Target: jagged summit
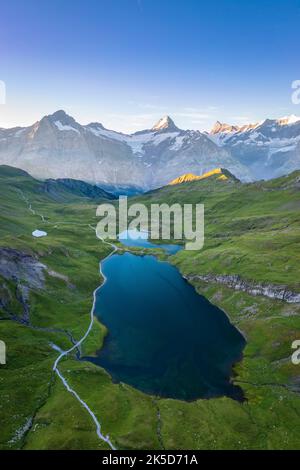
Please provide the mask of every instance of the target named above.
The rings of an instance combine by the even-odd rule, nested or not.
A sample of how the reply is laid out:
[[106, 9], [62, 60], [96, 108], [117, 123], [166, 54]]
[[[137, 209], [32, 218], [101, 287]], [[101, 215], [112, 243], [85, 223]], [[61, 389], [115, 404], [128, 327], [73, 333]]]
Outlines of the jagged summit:
[[[286, 174], [300, 167], [300, 120], [295, 116], [277, 119], [270, 119], [237, 128], [218, 121], [212, 133], [179, 129], [169, 116], [162, 117], [154, 127], [131, 134], [126, 134], [109, 129], [97, 122], [82, 125], [61, 109], [48, 115], [29, 126], [6, 129], [0, 129], [0, 163], [19, 167], [40, 179], [55, 178], [71, 178], [99, 184], [112, 184], [116, 186], [137, 186], [148, 189], [166, 185], [180, 175], [192, 174], [189, 178], [200, 175], [205, 171], [216, 168], [226, 168], [243, 181], [250, 181], [254, 179], [265, 179]], [[219, 174], [211, 179], [216, 180]]]
[[236, 132], [240, 132], [240, 133], [255, 129], [261, 126], [265, 127], [269, 127], [276, 126], [282, 127], [300, 123], [300, 117], [293, 114], [288, 116], [277, 119], [270, 119], [268, 118], [264, 120], [259, 122], [246, 124], [242, 126], [232, 125], [218, 121], [217, 120], [210, 132], [210, 135], [225, 134], [230, 134]]
[[162, 118], [152, 127], [152, 131], [156, 131], [173, 130], [178, 130], [178, 129], [173, 120], [167, 115]]
[[300, 121], [300, 117], [297, 116], [293, 114], [291, 115], [282, 117], [282, 118], [276, 120], [277, 124], [281, 125], [285, 125], [294, 124]]
[[55, 121], [56, 120], [64, 120], [68, 118], [73, 119], [72, 117], [67, 114], [64, 110], [57, 110], [57, 111], [53, 113], [46, 116], [44, 116], [51, 120]]
[[105, 130], [104, 126], [101, 123], [97, 122], [92, 122], [90, 123], [85, 127], [95, 129], [100, 129]]
[[196, 175], [192, 173], [190, 173], [184, 174], [177, 178], [176, 178], [169, 183], [169, 185], [175, 185], [179, 184], [193, 181], [206, 179], [211, 177], [213, 176], [217, 176], [217, 180], [225, 181], [228, 180], [238, 181], [238, 179], [229, 171], [223, 168], [215, 168], [215, 169], [208, 171], [201, 175]]
[[213, 134], [211, 135], [217, 134], [222, 132], [227, 133], [235, 132], [239, 130], [239, 127], [234, 125], [230, 125], [226, 123], [221, 123], [220, 121], [216, 121], [216, 122], [212, 129], [210, 133]]
[[59, 122], [64, 125], [70, 125], [76, 123], [75, 119], [71, 116], [67, 114], [64, 110], [59, 110], [50, 115], [45, 116], [45, 118], [54, 123], [57, 122]]

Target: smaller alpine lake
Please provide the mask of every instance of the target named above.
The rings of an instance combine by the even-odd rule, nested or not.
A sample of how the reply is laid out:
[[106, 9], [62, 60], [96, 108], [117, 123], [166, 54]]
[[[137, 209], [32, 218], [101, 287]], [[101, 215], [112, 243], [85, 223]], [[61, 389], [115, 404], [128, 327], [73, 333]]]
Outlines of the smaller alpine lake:
[[116, 254], [102, 262], [102, 270], [107, 279], [106, 283], [97, 291], [95, 314], [108, 329], [103, 347], [96, 357], [85, 358], [106, 369], [111, 375], [114, 381], [126, 383], [144, 392], [158, 396], [190, 401], [199, 398], [210, 398], [224, 395], [239, 400], [243, 399], [242, 390], [231, 383], [232, 366], [241, 359], [245, 340], [238, 330], [231, 324], [225, 313], [196, 292], [194, 288], [184, 279], [176, 268], [167, 262], [158, 261], [153, 255], [139, 256], [126, 252], [122, 254]]

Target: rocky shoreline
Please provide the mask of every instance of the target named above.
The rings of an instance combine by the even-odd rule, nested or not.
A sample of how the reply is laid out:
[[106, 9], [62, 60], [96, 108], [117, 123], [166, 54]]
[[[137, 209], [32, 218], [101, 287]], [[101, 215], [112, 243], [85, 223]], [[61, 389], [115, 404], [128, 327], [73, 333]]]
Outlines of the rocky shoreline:
[[191, 275], [185, 276], [187, 280], [200, 280], [205, 282], [221, 284], [233, 289], [243, 291], [253, 296], [262, 295], [269, 298], [280, 300], [284, 301], [288, 303], [300, 303], [300, 293], [294, 292], [288, 289], [285, 285], [280, 285], [257, 283], [243, 280], [239, 275], [217, 275], [209, 274], [207, 275]]

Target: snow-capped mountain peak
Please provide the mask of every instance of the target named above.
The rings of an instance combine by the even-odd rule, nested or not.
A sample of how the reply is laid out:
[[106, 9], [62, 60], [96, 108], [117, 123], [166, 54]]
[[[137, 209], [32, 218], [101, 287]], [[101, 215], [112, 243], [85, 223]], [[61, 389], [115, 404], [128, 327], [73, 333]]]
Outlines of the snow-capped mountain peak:
[[293, 115], [279, 119], [267, 119], [259, 123], [241, 126], [231, 125], [218, 121], [210, 133], [178, 129], [170, 117], [166, 116], [159, 120], [153, 128], [131, 134], [127, 134], [107, 129], [98, 122], [82, 125], [64, 111], [60, 110], [47, 116], [28, 127], [8, 129], [0, 129], [0, 163], [22, 168], [38, 178], [73, 178], [95, 183], [107, 183], [117, 185], [130, 185], [134, 184], [147, 189], [164, 185], [181, 174], [202, 174], [213, 168], [227, 168], [239, 178], [248, 181], [253, 178], [268, 178], [281, 175], [300, 167], [300, 119]]
[[101, 123], [97, 122], [92, 122], [90, 123], [86, 126], [85, 127], [93, 129], [105, 129], [103, 125]]
[[167, 115], [162, 118], [153, 126], [152, 131], [173, 130], [178, 130], [178, 129], [173, 120]]
[[276, 119], [277, 124], [282, 126], [285, 125], [294, 124], [300, 121], [300, 117], [295, 116], [297, 115], [291, 114], [293, 115], [286, 116], [281, 118], [277, 120]]
[[235, 132], [239, 130], [239, 127], [234, 125], [230, 125], [225, 123], [221, 123], [220, 121], [216, 121], [216, 122], [212, 129], [210, 133], [213, 135], [220, 133], [228, 133]]
[[232, 134], [237, 132], [241, 134], [242, 133], [256, 129], [260, 127], [266, 127], [279, 126], [279, 127], [291, 125], [298, 123], [300, 123], [300, 117], [293, 114], [291, 115], [282, 117], [278, 119], [266, 119], [256, 123], [251, 123], [240, 126], [228, 124], [217, 121], [211, 130], [209, 134], [213, 136], [219, 134], [223, 134], [223, 137], [225, 137], [224, 134]]
[[52, 122], [59, 122], [63, 125], [68, 125], [77, 124], [74, 118], [69, 115], [63, 110], [58, 110], [52, 114], [44, 117], [46, 118], [43, 119], [47, 119]]
[[236, 129], [227, 125], [217, 122], [213, 129], [209, 134], [209, 138], [220, 147], [225, 148], [236, 158], [250, 169], [255, 178], [269, 178], [286, 174], [300, 167], [300, 118], [292, 114], [278, 119], [266, 119], [258, 123], [245, 125]]
[[69, 115], [63, 110], [58, 110], [52, 114], [45, 116], [37, 123], [36, 122], [36, 127], [35, 132], [39, 131], [40, 133], [42, 129], [46, 129], [49, 125], [56, 128], [60, 131], [72, 131], [78, 134], [80, 133], [81, 125], [76, 122], [74, 118]]

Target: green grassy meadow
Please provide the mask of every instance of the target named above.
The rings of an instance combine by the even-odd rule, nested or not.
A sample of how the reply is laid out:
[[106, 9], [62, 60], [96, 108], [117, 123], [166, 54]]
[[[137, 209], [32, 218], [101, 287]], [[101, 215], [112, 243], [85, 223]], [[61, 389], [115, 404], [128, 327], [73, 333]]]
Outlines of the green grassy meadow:
[[[30, 325], [21, 323], [22, 309], [15, 280], [0, 277], [1, 306], [0, 311], [0, 338], [7, 344], [7, 365], [0, 365], [0, 449], [108, 449], [107, 445], [98, 439], [92, 419], [83, 407], [64, 387], [52, 369], [59, 352], [53, 349], [53, 344], [62, 349], [71, 348], [73, 339], [78, 340], [85, 332], [89, 323], [93, 290], [102, 283], [98, 263], [110, 253], [110, 247], [97, 239], [93, 230], [97, 222], [96, 209], [97, 201], [64, 191], [59, 202], [43, 191], [42, 184], [20, 171], [0, 166], [0, 247], [14, 249], [32, 256], [57, 275], [46, 274], [43, 288], [30, 289], [29, 300]], [[200, 400], [190, 403], [149, 396], [125, 384], [114, 384], [106, 371], [88, 362], [79, 361], [73, 353], [60, 363], [60, 368], [68, 382], [93, 411], [116, 447], [122, 449], [300, 449], [300, 367], [291, 363], [291, 342], [300, 338], [300, 305], [253, 295], [216, 284], [194, 280], [198, 292], [223, 309], [247, 339], [243, 360], [236, 365], [234, 381], [243, 388], [247, 400], [241, 403], [225, 398]], [[205, 246], [200, 252], [181, 251], [168, 259], [185, 275], [206, 274], [237, 274], [247, 281], [284, 285], [293, 291], [300, 292], [299, 266], [300, 262], [300, 171], [273, 181], [247, 184], [214, 180], [193, 182], [161, 189], [132, 199], [133, 202], [205, 203]], [[95, 321], [92, 331], [83, 345], [82, 354], [92, 354], [100, 349], [107, 332], [105, 326]], [[31, 236], [34, 229], [45, 230], [48, 236], [38, 239]], [[29, 203], [35, 212], [29, 211]]]

